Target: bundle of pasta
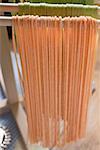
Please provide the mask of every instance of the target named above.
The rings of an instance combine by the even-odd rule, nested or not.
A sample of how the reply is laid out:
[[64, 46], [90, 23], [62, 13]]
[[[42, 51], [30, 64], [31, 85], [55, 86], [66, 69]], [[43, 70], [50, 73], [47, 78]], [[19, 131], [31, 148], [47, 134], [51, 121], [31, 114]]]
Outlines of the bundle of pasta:
[[14, 16], [13, 19], [13, 37], [14, 49], [18, 51], [21, 59], [23, 74], [23, 82], [25, 102], [25, 106], [27, 115], [29, 132], [30, 142], [33, 143], [41, 142], [44, 146], [51, 147], [55, 145], [61, 146], [67, 142], [74, 141], [84, 136], [86, 127], [87, 110], [90, 94], [92, 75], [93, 70], [94, 66], [95, 54], [96, 41], [97, 37], [96, 25], [96, 21], [90, 17], [67, 17], [63, 18], [59, 17], [49, 17], [27, 16]]

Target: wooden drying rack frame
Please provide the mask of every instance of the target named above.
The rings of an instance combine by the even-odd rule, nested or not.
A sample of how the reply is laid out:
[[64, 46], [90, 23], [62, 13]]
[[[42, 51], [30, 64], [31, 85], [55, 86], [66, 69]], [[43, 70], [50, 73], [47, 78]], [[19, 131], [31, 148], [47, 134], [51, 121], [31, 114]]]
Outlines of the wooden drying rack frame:
[[[18, 3], [0, 3], [0, 12], [13, 12], [13, 13], [17, 13], [19, 11], [19, 6]], [[0, 26], [12, 26], [12, 17], [8, 17], [8, 16], [5, 17], [5, 16], [0, 16]], [[99, 29], [100, 28], [100, 20], [97, 20], [97, 24]], [[100, 15], [100, 9], [98, 10], [98, 13]], [[100, 4], [99, 5], [100, 5]], [[99, 7], [100, 8], [100, 7]]]
[[[6, 89], [7, 98], [9, 107], [10, 107], [18, 126], [20, 131], [23, 138], [24, 144], [25, 142], [26, 148], [28, 150], [33, 150], [33, 144], [30, 144], [29, 140], [28, 139], [28, 129], [27, 118], [25, 110], [23, 104], [23, 97], [18, 95], [17, 89], [16, 87], [16, 83], [14, 74], [12, 61], [11, 58], [11, 53], [13, 48], [12, 47], [12, 42], [13, 41], [9, 40], [7, 31], [6, 27], [8, 26], [12, 26], [12, 17], [6, 16], [4, 16], [4, 12], [18, 12], [18, 4], [11, 3], [0, 3], [0, 63], [2, 72], [5, 85]], [[2, 0], [0, 0], [0, 2], [2, 2]]]
[[[0, 3], [0, 12], [14, 12], [15, 13], [19, 11], [19, 5], [17, 3]], [[5, 17], [5, 16], [0, 16], [0, 26], [12, 26], [12, 17], [9, 17], [7, 16]], [[100, 20], [97, 20], [97, 25], [98, 25], [98, 27], [100, 28]], [[98, 10], [98, 13], [100, 15], [100, 9]], [[99, 4], [100, 5], [100, 4]], [[100, 7], [99, 7], [100, 8]]]
[[[2, 49], [1, 58], [1, 62], [0, 62], [2, 70], [4, 80], [7, 94], [8, 103], [10, 107], [15, 118], [19, 128], [24, 141], [27, 149], [29, 150], [33, 150], [33, 145], [29, 143], [28, 136], [28, 132], [27, 117], [22, 103], [23, 99], [22, 97], [20, 98], [19, 99], [18, 93], [16, 87], [16, 85], [14, 75], [12, 63], [10, 55], [12, 47], [12, 43], [8, 38], [7, 29], [6, 31], [6, 26], [12, 26], [12, 17], [4, 16], [3, 12], [18, 12], [18, 4], [13, 3], [0, 3], [0, 14], [1, 12], [0, 21], [0, 52]], [[97, 26], [100, 30], [100, 20], [97, 20]], [[6, 45], [5, 43], [6, 40]], [[1, 0], [0, 1], [1, 2]]]

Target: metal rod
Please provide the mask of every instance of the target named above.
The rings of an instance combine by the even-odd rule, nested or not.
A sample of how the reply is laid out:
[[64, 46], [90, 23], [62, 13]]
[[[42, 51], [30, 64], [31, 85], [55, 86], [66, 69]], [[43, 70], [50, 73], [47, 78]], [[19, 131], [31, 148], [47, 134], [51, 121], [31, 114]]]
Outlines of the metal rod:
[[[12, 26], [12, 17], [10, 17], [0, 16], [0, 26]], [[100, 30], [100, 20], [97, 20], [97, 26]]]
[[0, 3], [0, 12], [18, 12], [19, 9], [18, 4], [14, 3]]

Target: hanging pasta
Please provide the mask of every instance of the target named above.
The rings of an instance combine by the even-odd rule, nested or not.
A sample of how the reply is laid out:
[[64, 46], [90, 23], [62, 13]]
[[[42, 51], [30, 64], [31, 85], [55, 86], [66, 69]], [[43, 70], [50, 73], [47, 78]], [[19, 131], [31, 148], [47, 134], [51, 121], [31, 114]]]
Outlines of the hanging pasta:
[[40, 2], [49, 3], [60, 3], [60, 4], [64, 3], [64, 4], [68, 3], [79, 4], [83, 4], [88, 5], [86, 4], [92, 5], [96, 3], [96, 0], [29, 0], [30, 2], [35, 3], [42, 3]]
[[95, 52], [97, 35], [96, 26], [96, 20], [90, 17], [67, 17], [63, 18], [59, 17], [50, 17], [28, 16], [14, 16], [13, 19], [13, 38], [14, 46], [16, 42], [16, 46], [13, 47], [18, 50], [21, 60], [22, 64], [23, 76], [23, 82], [25, 102], [25, 107], [27, 115], [30, 141], [31, 143], [35, 143], [40, 142], [47, 147], [51, 147], [56, 145], [61, 146], [68, 142], [74, 141], [84, 136], [86, 127], [87, 109], [91, 90], [91, 86], [92, 74], [94, 66]]
[[21, 15], [32, 15], [47, 16], [60, 16], [64, 17], [71, 16], [90, 16], [94, 18], [99, 19], [100, 17], [99, 12], [99, 8], [100, 10], [99, 6], [95, 5], [90, 5], [74, 4], [67, 4], [69, 3], [63, 4], [41, 3], [20, 3], [18, 4], [19, 8], [18, 6], [19, 9], [18, 14]]

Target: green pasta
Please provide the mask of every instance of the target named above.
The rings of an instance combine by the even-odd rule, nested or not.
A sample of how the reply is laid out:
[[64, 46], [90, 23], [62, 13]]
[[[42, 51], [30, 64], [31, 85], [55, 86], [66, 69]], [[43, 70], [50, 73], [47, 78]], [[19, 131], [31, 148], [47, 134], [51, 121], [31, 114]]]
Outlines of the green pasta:
[[99, 6], [91, 5], [74, 4], [55, 4], [39, 3], [19, 3], [19, 10], [18, 14], [21, 15], [28, 15], [28, 14], [32, 15], [47, 16], [63, 16], [61, 17], [70, 16], [90, 16], [95, 18], [99, 18], [98, 13]]
[[42, 3], [40, 2], [47, 3], [60, 4], [67, 4], [65, 3], [76, 4], [83, 4], [87, 5], [87, 4], [91, 5], [94, 4], [94, 0], [30, 0], [30, 2], [35, 3]]

